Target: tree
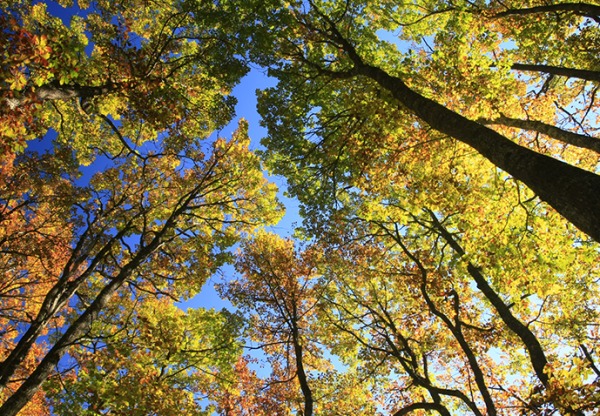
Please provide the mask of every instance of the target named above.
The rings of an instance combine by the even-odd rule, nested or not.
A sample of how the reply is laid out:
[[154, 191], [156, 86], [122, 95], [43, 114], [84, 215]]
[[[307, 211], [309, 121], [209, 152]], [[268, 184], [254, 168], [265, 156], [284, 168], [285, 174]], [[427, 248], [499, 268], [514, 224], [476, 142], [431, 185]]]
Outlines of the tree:
[[[286, 175], [290, 193], [300, 199], [304, 236], [322, 242], [327, 263], [350, 245], [354, 251], [333, 276], [331, 321], [361, 342], [367, 368], [395, 383], [400, 372], [404, 375], [395, 399], [397, 415], [420, 409], [447, 412], [507, 413], [516, 408], [528, 413], [556, 412], [578, 414], [596, 411], [598, 390], [596, 358], [584, 352], [596, 344], [597, 244], [564, 222], [564, 217], [597, 241], [598, 187], [596, 143], [596, 57], [591, 53], [598, 37], [596, 6], [588, 5], [494, 2], [418, 2], [399, 6], [397, 2], [312, 1], [281, 4], [273, 2], [243, 8], [242, 30], [254, 30], [249, 56], [268, 67], [271, 75], [278, 79], [278, 86], [259, 93], [259, 108], [269, 135], [264, 141], [264, 157], [273, 172]], [[427, 333], [413, 342], [401, 325]], [[573, 187], [560, 181], [579, 176]], [[435, 370], [422, 362], [435, 360]], [[361, 283], [366, 274], [374, 283]], [[493, 123], [498, 132], [482, 126]], [[223, 2], [226, 10], [235, 2]]]
[[[2, 122], [0, 249], [3, 280], [0, 296], [2, 342], [0, 380], [1, 413], [44, 412], [43, 384], [53, 395], [53, 407], [60, 408], [68, 397], [60, 394], [60, 372], [67, 382], [96, 387], [88, 376], [91, 366], [114, 365], [118, 373], [137, 377], [133, 363], [120, 359], [113, 343], [131, 327], [130, 316], [140, 332], [153, 330], [152, 322], [138, 321], [139, 308], [159, 305], [174, 326], [178, 318], [173, 303], [196, 295], [208, 277], [231, 257], [227, 249], [260, 225], [276, 221], [282, 212], [275, 199], [276, 188], [265, 181], [258, 158], [248, 148], [247, 125], [243, 120], [231, 140], [211, 137], [212, 131], [230, 121], [234, 102], [228, 92], [246, 70], [243, 64], [210, 36], [211, 25], [203, 29], [191, 24], [191, 12], [180, 2], [165, 3], [158, 9], [142, 2], [124, 3], [116, 7], [110, 2], [95, 2], [92, 9], [73, 17], [69, 26], [47, 12], [45, 3], [4, 2], [1, 14], [3, 64], [0, 73], [1, 114]], [[235, 341], [221, 347], [214, 340], [201, 341], [211, 323], [209, 318], [193, 334], [181, 335], [207, 346], [166, 359], [158, 345], [149, 353], [169, 374], [156, 381], [174, 397], [183, 393], [197, 377], [183, 377], [206, 367], [225, 368], [236, 360], [235, 354], [211, 355], [210, 349], [235, 352]], [[215, 323], [227, 315], [213, 314], [215, 326], [223, 328], [223, 340], [235, 336], [234, 326]], [[121, 409], [129, 409], [113, 392], [95, 393]], [[132, 351], [138, 352], [145, 339], [127, 338]], [[40, 137], [42, 150], [32, 150], [27, 140]], [[195, 397], [188, 402], [191, 413], [201, 410]], [[85, 408], [90, 403], [80, 396], [73, 402]], [[202, 310], [192, 315], [201, 320]], [[164, 409], [177, 407], [166, 402]], [[75, 368], [66, 365], [70, 358]]]
[[[277, 414], [290, 414], [297, 413], [307, 416], [317, 414], [372, 414], [375, 410], [368, 393], [369, 383], [355, 379], [351, 370], [345, 371], [335, 368], [328, 358], [330, 344], [328, 338], [333, 335], [320, 321], [321, 297], [327, 284], [320, 279], [317, 267], [322, 261], [319, 251], [309, 247], [302, 251], [296, 251], [293, 241], [283, 239], [274, 234], [260, 233], [253, 240], [245, 244], [236, 265], [243, 276], [221, 287], [222, 293], [248, 317], [247, 337], [265, 354], [272, 375], [263, 382], [274, 395], [269, 395], [263, 407], [274, 400], [281, 406]], [[239, 413], [254, 412], [265, 412], [266, 408], [253, 410], [241, 408]]]
[[[96, 2], [84, 17], [74, 15], [68, 28], [60, 19], [49, 14], [44, 3], [10, 2], [1, 17], [4, 61], [0, 87], [4, 141], [17, 150], [23, 150], [26, 140], [44, 136], [49, 128], [59, 132], [57, 142], [76, 151], [80, 162], [87, 165], [98, 154], [116, 155], [133, 152], [144, 143], [163, 135], [171, 151], [178, 152], [189, 142], [209, 135], [231, 119], [235, 100], [227, 93], [246, 71], [244, 65], [230, 53], [224, 53], [223, 45], [211, 36], [212, 26], [195, 26], [185, 3], [167, 2], [157, 8], [135, 1], [115, 5], [111, 2]], [[85, 51], [93, 45], [91, 53]]]
[[[410, 131], [411, 124], [419, 124], [424, 131], [428, 126], [471, 147], [491, 163], [525, 184], [570, 222], [596, 240], [600, 238], [597, 215], [600, 207], [597, 198], [600, 180], [594, 172], [594, 157], [571, 163], [552, 156], [552, 148], [534, 150], [476, 122], [491, 113], [504, 113], [504, 105], [494, 106], [509, 95], [506, 107], [520, 108], [518, 97], [527, 96], [522, 102], [523, 112], [543, 115], [544, 120], [551, 114], [569, 114], [568, 129], [587, 129], [586, 115], [595, 107], [593, 78], [577, 71], [557, 70], [557, 66], [540, 63], [512, 63], [521, 56], [553, 63], [554, 55], [544, 56], [545, 48], [535, 46], [535, 36], [549, 37], [552, 45], [561, 41], [573, 45], [583, 45], [588, 38], [597, 36], [597, 29], [584, 17], [568, 8], [563, 11], [568, 18], [534, 24], [532, 14], [501, 14], [495, 11], [499, 5], [474, 2], [441, 4], [426, 2], [399, 8], [395, 2], [384, 2], [321, 1], [292, 3], [288, 8], [269, 4], [255, 15], [255, 31], [276, 47], [263, 50], [260, 41], [250, 54], [271, 67], [271, 74], [279, 79], [278, 86], [263, 93], [261, 113], [270, 129], [270, 138], [264, 143], [274, 153], [302, 157], [311, 144], [296, 138], [311, 132], [316, 143], [337, 141], [341, 145], [349, 139], [336, 132], [341, 123], [354, 127], [354, 138], [363, 133], [364, 113], [355, 113], [352, 108], [358, 100], [366, 100], [378, 114], [379, 131], [393, 131], [396, 138]], [[544, 71], [554, 78], [567, 76], [581, 79], [546, 83], [540, 97], [528, 92], [537, 85]], [[410, 49], [406, 52], [399, 50], [394, 42], [380, 38], [381, 31], [400, 34], [397, 42], [408, 41]], [[572, 63], [594, 67], [587, 55], [580, 54]], [[505, 42], [516, 42], [516, 53], [504, 47]], [[527, 72], [527, 76], [515, 78], [512, 69]], [[285, 173], [286, 159], [278, 172]], [[434, 47], [428, 47], [428, 37], [433, 39]], [[550, 52], [559, 56], [565, 48]], [[579, 97], [573, 94], [571, 86], [580, 92]], [[585, 100], [581, 106], [576, 105], [577, 99]], [[573, 112], [567, 108], [572, 104], [577, 108]], [[578, 26], [583, 31], [573, 33]], [[564, 61], [575, 55], [571, 52]]]
[[[312, 416], [315, 403], [314, 394], [310, 386], [308, 365], [316, 367], [314, 362], [319, 360], [319, 353], [307, 340], [312, 319], [311, 312], [315, 307], [316, 298], [312, 287], [310, 262], [295, 264], [293, 245], [291, 241], [283, 241], [273, 234], [262, 234], [252, 243], [245, 246], [244, 255], [237, 263], [238, 268], [244, 275], [245, 279], [230, 283], [224, 292], [225, 297], [230, 299], [244, 311], [252, 314], [250, 319], [256, 320], [250, 328], [250, 338], [263, 344], [266, 351], [274, 356], [272, 364], [274, 375], [274, 383], [296, 380], [302, 395], [300, 412], [307, 416]], [[289, 402], [288, 407], [294, 406]], [[288, 399], [294, 401], [294, 397]]]
[[214, 383], [214, 375], [218, 373], [222, 376], [233, 373], [231, 366], [238, 354], [239, 344], [236, 339], [239, 328], [239, 319], [225, 311], [194, 309], [184, 313], [167, 298], [140, 297], [126, 307], [126, 291], [119, 302], [122, 313], [114, 312], [106, 316], [118, 318], [112, 322], [102, 319], [96, 320], [93, 342], [83, 348], [75, 347], [69, 357], [77, 362], [77, 372], [60, 375], [60, 382], [56, 381], [47, 387], [55, 413], [61, 414], [93, 414], [114, 413], [137, 415], [187, 415], [210, 414], [210, 410], [204, 410], [200, 394], [203, 384]]
[[[39, 310], [45, 296], [59, 277], [60, 270], [66, 264], [75, 226], [68, 221], [70, 217], [69, 207], [77, 202], [78, 191], [69, 180], [61, 176], [63, 163], [70, 161], [68, 155], [62, 153], [54, 157], [31, 155], [19, 159], [20, 164], [7, 163], [2, 175], [0, 229], [1, 264], [2, 282], [0, 292], [2, 343], [2, 360], [16, 346], [24, 325], [28, 325]], [[28, 354], [22, 356], [20, 366], [15, 372], [15, 379], [25, 377], [36, 366], [36, 357], [43, 353], [44, 347], [41, 343], [32, 347]], [[61, 324], [58, 316], [50, 319], [50, 324]], [[39, 414], [28, 405], [27, 411], [33, 414]], [[42, 395], [38, 394], [34, 402], [40, 402]], [[42, 330], [41, 335], [45, 335], [46, 331]]]
[[[460, 414], [597, 414], [600, 400], [598, 354], [599, 198], [597, 105], [599, 9], [595, 4], [539, 1], [353, 1], [349, 0], [174, 2], [156, 4], [134, 0], [116, 5], [105, 0], [84, 5], [68, 24], [49, 14], [43, 3], [1, 2], [0, 129], [0, 332], [0, 414], [70, 412], [93, 414], [285, 415]], [[259, 93], [259, 108], [268, 131], [261, 157], [272, 172], [285, 175], [290, 195], [299, 197], [304, 222], [292, 240], [255, 230], [281, 217], [275, 187], [265, 180], [258, 156], [250, 151], [245, 121], [228, 141], [211, 134], [231, 119], [235, 100], [228, 93], [251, 63], [266, 67], [279, 84]], [[239, 278], [221, 284], [220, 292], [238, 311], [180, 310], [175, 302], [192, 297], [225, 262], [235, 262]]]
[[15, 414], [30, 398], [49, 375], [70, 346], [82, 338], [86, 338], [93, 322], [107, 308], [114, 294], [123, 286], [129, 286], [129, 290], [147, 292], [176, 299], [188, 297], [198, 292], [204, 282], [227, 258], [222, 251], [235, 242], [241, 233], [248, 232], [271, 215], [278, 216], [272, 205], [275, 189], [265, 184], [257, 158], [247, 150], [248, 140], [244, 124], [231, 142], [216, 140], [212, 154], [207, 160], [200, 152], [197, 159], [188, 158], [189, 168], [180, 167], [180, 161], [173, 157], [150, 157], [140, 164], [137, 158], [130, 157], [121, 164], [96, 175], [87, 191], [71, 207], [70, 223], [78, 226], [64, 256], [65, 260], [50, 283], [37, 312], [29, 321], [25, 331], [4, 358], [0, 380], [4, 386], [10, 385], [21, 364], [45, 332], [51, 320], [62, 317], [63, 323], [55, 328], [52, 336], [56, 341], [19, 388], [8, 398], [1, 409], [6, 414]]
[[254, 415], [265, 416], [274, 414], [283, 415], [291, 415], [290, 398], [296, 395], [295, 385], [291, 383], [279, 383], [275, 380], [265, 379], [259, 376], [256, 371], [251, 368], [251, 364], [256, 364], [257, 360], [248, 356], [240, 356], [234, 367], [233, 372], [229, 378], [220, 373], [202, 385], [202, 392], [215, 403], [214, 409], [217, 414], [225, 416], [238, 416]]
[[[544, 333], [544, 325], [531, 325], [541, 321], [557, 330], [552, 305], [545, 310], [546, 297], [540, 308], [526, 300], [531, 293], [511, 304], [505, 303], [505, 296], [487, 281], [484, 270], [468, 261], [462, 262], [444, 252], [449, 246], [461, 256], [466, 256], [456, 239], [430, 211], [429, 216], [415, 217], [411, 227], [401, 227], [392, 221], [382, 222], [356, 219], [347, 224], [355, 231], [346, 233], [327, 252], [329, 280], [333, 283], [325, 298], [333, 310], [327, 315], [335, 326], [355, 339], [363, 351], [364, 365], [378, 370], [396, 383], [396, 388], [383, 393], [392, 398], [390, 411], [394, 414], [408, 414], [417, 409], [429, 409], [445, 415], [457, 412], [475, 414], [507, 414], [517, 411], [536, 414], [558, 410], [566, 414], [584, 414], [597, 406], [598, 384], [594, 376], [594, 361], [583, 363], [581, 350], [576, 358], [563, 365], [564, 357], [581, 348], [579, 343], [592, 341], [584, 336], [567, 347], [566, 338], [554, 345]], [[527, 373], [537, 374], [538, 381], [533, 383]], [[416, 234], [418, 227], [423, 227], [423, 235]], [[580, 325], [594, 325], [590, 320]]]

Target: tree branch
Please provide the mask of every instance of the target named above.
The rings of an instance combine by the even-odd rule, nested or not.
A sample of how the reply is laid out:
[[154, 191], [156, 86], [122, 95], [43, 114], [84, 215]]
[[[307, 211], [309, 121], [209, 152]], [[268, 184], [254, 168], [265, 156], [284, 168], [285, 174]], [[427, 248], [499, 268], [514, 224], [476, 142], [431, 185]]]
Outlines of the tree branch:
[[439, 403], [430, 403], [424, 402], [422, 403], [414, 403], [404, 408], [399, 410], [392, 415], [395, 416], [403, 416], [408, 415], [413, 412], [417, 410], [421, 410], [434, 411], [438, 412], [441, 416], [451, 416], [451, 414], [446, 407]]
[[535, 72], [541, 72], [554, 75], [572, 78], [577, 78], [590, 81], [600, 82], [600, 71], [570, 68], [541, 64], [527, 64], [515, 63], [511, 65], [511, 69], [515, 70]]
[[499, 18], [509, 16], [536, 14], [540, 13], [563, 12], [572, 12], [578, 15], [590, 18], [600, 23], [600, 6], [586, 3], [563, 3], [561, 4], [555, 4], [518, 9], [508, 9], [502, 12], [497, 13], [492, 16], [492, 18]]
[[529, 130], [544, 134], [551, 138], [562, 142], [571, 145], [591, 150], [600, 153], [600, 139], [590, 136], [571, 132], [543, 122], [534, 120], [524, 120], [503, 116], [493, 119], [486, 119], [482, 118], [477, 121], [485, 125], [491, 125], [498, 124], [510, 127], [514, 127], [526, 130]]

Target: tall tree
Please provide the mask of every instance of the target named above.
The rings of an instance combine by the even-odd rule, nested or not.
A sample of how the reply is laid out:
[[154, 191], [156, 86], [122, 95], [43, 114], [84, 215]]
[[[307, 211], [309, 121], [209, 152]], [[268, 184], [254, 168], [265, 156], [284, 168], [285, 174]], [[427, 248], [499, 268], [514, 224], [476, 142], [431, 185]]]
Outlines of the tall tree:
[[94, 322], [93, 339], [83, 348], [78, 345], [70, 350], [69, 359], [77, 363], [77, 370], [58, 376], [46, 388], [55, 412], [59, 414], [92, 414], [115, 413], [135, 415], [187, 415], [210, 414], [203, 400], [202, 389], [205, 384], [215, 384], [215, 376], [231, 378], [240, 343], [236, 339], [239, 329], [239, 318], [224, 311], [191, 309], [184, 313], [167, 298], [157, 299], [151, 296], [140, 296], [132, 302], [130, 291], [123, 291], [118, 306], [121, 311], [112, 311]]
[[[180, 167], [180, 160], [172, 156], [151, 157], [140, 163], [136, 157], [126, 158], [123, 163], [95, 175], [90, 185], [70, 207], [69, 223], [77, 225], [68, 246], [62, 248], [64, 262], [58, 264], [55, 278], [46, 283], [47, 288], [36, 311], [28, 320], [13, 347], [4, 353], [0, 382], [6, 388], [18, 385], [0, 409], [5, 414], [16, 414], [27, 402], [50, 374], [72, 344], [86, 338], [95, 319], [104, 313], [115, 293], [122, 287], [177, 299], [188, 297], [198, 292], [204, 282], [227, 258], [222, 252], [239, 238], [240, 233], [248, 232], [271, 216], [277, 217], [277, 211], [273, 205], [275, 188], [266, 184], [257, 159], [247, 148], [249, 141], [243, 124], [231, 142], [217, 140], [209, 158], [198, 152], [196, 160], [190, 157], [185, 161], [189, 167]], [[51, 322], [60, 317], [60, 322], [54, 324], [51, 347], [20, 386], [15, 375], [23, 362], [48, 329]], [[11, 291], [17, 293], [21, 290], [16, 285]], [[11, 254], [7, 248], [5, 255]]]
[[[370, 369], [388, 365], [377, 374], [388, 374], [390, 384], [402, 372], [401, 397], [395, 399], [397, 415], [420, 409], [439, 412], [506, 413], [517, 407], [527, 412], [553, 411], [576, 414], [596, 411], [598, 390], [596, 357], [585, 352], [596, 346], [598, 253], [599, 180], [595, 144], [597, 107], [595, 82], [597, 25], [593, 9], [559, 2], [545, 9], [540, 2], [411, 2], [312, 1], [282, 3], [275, 1], [242, 7], [242, 30], [254, 30], [249, 56], [268, 67], [279, 85], [260, 93], [259, 108], [268, 131], [265, 158], [273, 171], [287, 177], [290, 192], [301, 200], [305, 236], [322, 242], [329, 261], [348, 244], [358, 253], [372, 249], [366, 260], [353, 253], [337, 270], [332, 281], [341, 283], [333, 291], [331, 321], [361, 342]], [[401, 330], [403, 324], [427, 334], [415, 341]], [[359, 286], [364, 276], [372, 277], [372, 282]], [[222, 2], [225, 12], [236, 2]], [[434, 370], [423, 363], [437, 360]], [[569, 221], [588, 235], [577, 232]], [[482, 124], [495, 125], [495, 132]]]
[[[401, 140], [412, 124], [419, 124], [424, 131], [429, 127], [469, 146], [494, 165], [526, 185], [570, 222], [596, 240], [600, 240], [598, 224], [600, 178], [594, 172], [597, 155], [556, 157], [553, 151], [554, 143], [533, 149], [525, 142], [517, 143], [532, 136], [526, 132], [515, 141], [510, 134], [494, 131], [476, 121], [492, 112], [513, 113], [519, 109], [541, 122], [559, 123], [568, 130], [587, 130], [586, 115], [595, 108], [593, 78], [574, 71], [557, 71], [554, 61], [562, 58], [563, 47], [550, 48], [561, 43], [580, 45], [597, 36], [597, 26], [568, 7], [557, 18], [537, 19], [538, 14], [496, 14], [499, 3], [470, 2], [444, 3], [423, 1], [401, 7], [395, 2], [363, 2], [350, 0], [297, 2], [284, 6], [276, 2], [248, 8], [256, 33], [252, 38], [265, 37], [267, 42], [256, 42], [250, 55], [271, 68], [271, 74], [279, 79], [278, 86], [263, 93], [261, 113], [270, 129], [270, 137], [265, 143], [270, 150], [285, 156], [301, 157], [311, 146], [299, 138], [313, 131], [313, 141], [337, 141], [341, 146], [349, 139], [335, 132], [340, 122], [355, 126], [355, 138], [363, 132], [362, 114], [352, 110], [358, 100], [367, 100], [374, 111], [380, 111], [377, 122], [381, 132], [389, 132]], [[592, 55], [571, 53], [563, 58], [564, 65], [594, 67]], [[541, 94], [532, 91], [546, 73], [551, 79], [540, 87]], [[513, 62], [524, 57], [535, 62]], [[282, 162], [281, 174], [290, 161]], [[549, 42], [535, 41], [543, 35]], [[516, 43], [516, 52], [506, 45]]]
[[[535, 300], [529, 303], [530, 293], [510, 304], [506, 303], [506, 295], [497, 290], [498, 284], [489, 284], [485, 269], [457, 260], [456, 253], [443, 252], [450, 247], [466, 256], [455, 237], [430, 213], [425, 213], [409, 227], [401, 227], [392, 221], [371, 223], [356, 219], [347, 225], [353, 229], [341, 237], [327, 251], [327, 273], [332, 284], [325, 299], [331, 306], [331, 312], [325, 315], [332, 324], [356, 340], [365, 358], [361, 364], [368, 368], [377, 367], [379, 373], [396, 383], [396, 388], [384, 392], [390, 399], [390, 413], [407, 414], [417, 409], [428, 409], [444, 415], [459, 413], [480, 414], [509, 414], [517, 409], [535, 414], [552, 409], [568, 414], [583, 414], [597, 407], [598, 384], [593, 376], [595, 361], [580, 361], [583, 357], [579, 343], [595, 342], [580, 332], [580, 340], [568, 341], [570, 334], [556, 344], [546, 338], [544, 325], [535, 325], [539, 319], [558, 333], [553, 309], [547, 296], [540, 307]], [[596, 319], [581, 323], [583, 331], [590, 331]], [[579, 356], [567, 364], [564, 353]], [[423, 227], [421, 236], [417, 235], [419, 227]]]
[[115, 5], [111, 2], [94, 2], [93, 6], [81, 4], [84, 10], [73, 16], [68, 27], [60, 18], [50, 15], [44, 3], [11, 2], [1, 15], [4, 64], [2, 68], [0, 90], [2, 101], [2, 134], [5, 142], [20, 151], [25, 147], [25, 140], [41, 137], [50, 129], [60, 133], [56, 141], [76, 151], [80, 162], [86, 164], [99, 154], [115, 155], [132, 152], [144, 143], [163, 136], [171, 151], [177, 152], [188, 142], [209, 135], [230, 120], [235, 102], [228, 92], [247, 70], [242, 62], [227, 50], [227, 45], [211, 36], [213, 22], [207, 22], [207, 26], [195, 26], [190, 11], [181, 2], [165, 2], [158, 8], [137, 1], [125, 2]]
[[[310, 384], [309, 366], [320, 358], [320, 354], [308, 340], [309, 331], [314, 315], [315, 304], [318, 300], [311, 279], [311, 267], [310, 260], [302, 263], [296, 262], [292, 241], [285, 241], [272, 234], [262, 234], [256, 239], [245, 247], [244, 256], [239, 259], [237, 266], [244, 275], [244, 279], [229, 283], [223, 293], [244, 311], [250, 312], [255, 321], [250, 329], [250, 338], [265, 345], [265, 350], [274, 355], [274, 382], [285, 382], [289, 380], [295, 380], [299, 387], [302, 399], [299, 412], [307, 416], [313, 416], [315, 405], [315, 394]], [[290, 401], [296, 401], [293, 396]], [[289, 402], [288, 407], [294, 406]]]
[[[356, 0], [167, 2], [158, 5], [138, 1], [81, 3], [69, 24], [51, 15], [43, 3], [1, 1], [0, 132], [0, 333], [0, 414], [61, 412], [149, 414], [394, 414], [593, 414], [600, 403], [598, 344], [599, 206], [597, 129], [598, 6], [583, 3], [528, 1], [360, 1]], [[279, 84], [259, 94], [259, 107], [268, 130], [263, 157], [272, 171], [286, 175], [290, 193], [300, 198], [304, 225], [296, 234], [309, 242], [303, 251], [292, 241], [254, 230], [281, 217], [273, 186], [265, 182], [260, 161], [250, 150], [244, 121], [230, 140], [210, 136], [232, 117], [234, 100], [228, 93], [245, 71], [247, 58], [268, 68]], [[229, 248], [247, 237], [235, 262], [241, 277], [222, 286], [220, 292], [239, 308], [239, 312], [179, 311], [174, 302], [194, 296], [219, 266], [232, 259]]]
[[[227, 249], [262, 224], [273, 222], [281, 215], [274, 186], [265, 181], [258, 158], [248, 148], [247, 124], [243, 120], [230, 140], [211, 137], [213, 131], [231, 120], [234, 101], [228, 92], [245, 72], [244, 64], [210, 34], [214, 26], [196, 26], [185, 3], [165, 1], [158, 9], [143, 2], [83, 4], [68, 24], [49, 13], [44, 3], [4, 1], [0, 18], [3, 61], [0, 72], [2, 147], [0, 157], [0, 266], [4, 277], [0, 294], [0, 307], [3, 338], [0, 354], [0, 414], [44, 411], [43, 383], [59, 371], [66, 377], [90, 384], [85, 370], [110, 361], [121, 373], [135, 370], [128, 361], [120, 359], [112, 342], [132, 327], [124, 316], [130, 313], [141, 332], [153, 330], [153, 323], [137, 320], [135, 303], [160, 305], [174, 326], [178, 318], [172, 303], [196, 295], [208, 277], [230, 258]], [[192, 382], [182, 374], [210, 366], [226, 368], [237, 358], [224, 353], [221, 359], [208, 350], [222, 348], [208, 336], [206, 346], [165, 359], [159, 344], [150, 355], [171, 373], [156, 380], [165, 390], [182, 395]], [[55, 391], [60, 380], [53, 377], [47, 386], [54, 395], [53, 407], [60, 408], [65, 397]], [[97, 394], [120, 409], [128, 409], [115, 391]], [[204, 328], [198, 327], [191, 341], [201, 344]], [[133, 352], [144, 339], [128, 338]], [[68, 358], [72, 357], [77, 369], [69, 371]], [[90, 404], [80, 397], [76, 401], [82, 408]], [[195, 397], [187, 407], [199, 406]], [[222, 351], [235, 350], [234, 342]], [[98, 357], [83, 351], [98, 350]], [[35, 137], [43, 143], [31, 145]]]
[[293, 241], [283, 239], [274, 234], [260, 233], [252, 241], [245, 244], [236, 265], [242, 274], [241, 278], [222, 286], [222, 293], [246, 315], [249, 322], [247, 337], [262, 351], [271, 370], [271, 376], [262, 382], [277, 392], [282, 390], [277, 385], [292, 385], [286, 389], [288, 395], [275, 395], [267, 400], [285, 400], [280, 404], [284, 414], [301, 414], [306, 416], [320, 414], [373, 414], [375, 408], [368, 398], [369, 383], [358, 381], [351, 370], [335, 369], [331, 362], [328, 337], [332, 335], [320, 321], [321, 297], [325, 290], [324, 283], [319, 277], [318, 267], [321, 263], [321, 252], [310, 247], [298, 252]]

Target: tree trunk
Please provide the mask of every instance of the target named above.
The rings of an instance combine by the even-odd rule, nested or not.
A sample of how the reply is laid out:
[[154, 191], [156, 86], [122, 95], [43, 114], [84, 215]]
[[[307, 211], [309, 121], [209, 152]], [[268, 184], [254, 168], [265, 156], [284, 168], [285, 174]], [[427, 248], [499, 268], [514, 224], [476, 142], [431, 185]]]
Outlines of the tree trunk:
[[[137, 214], [122, 229], [103, 246], [83, 273], [77, 277], [73, 279], [74, 271], [78, 268], [73, 263], [69, 262], [59, 280], [46, 295], [38, 313], [23, 336], [19, 340], [17, 344], [10, 353], [0, 364], [0, 388], [5, 387], [10, 381], [15, 372], [29, 353], [31, 349], [49, 322], [64, 306], [71, 298], [76, 291], [94, 271], [98, 263], [103, 260], [105, 256], [109, 254], [113, 247], [114, 243], [125, 235], [130, 229], [130, 224], [137, 218]], [[87, 230], [84, 235], [77, 245], [79, 248], [86, 240]]]
[[446, 407], [439, 403], [428, 403], [424, 402], [422, 403], [414, 403], [394, 413], [393, 416], [402, 416], [409, 415], [413, 413], [418, 410], [432, 411], [436, 411], [438, 413], [443, 416], [452, 416]]
[[67, 350], [76, 340], [82, 336], [89, 327], [95, 317], [105, 306], [113, 293], [122, 285], [127, 276], [122, 276], [122, 278], [113, 280], [103, 289], [94, 301], [78, 319], [69, 327], [65, 333], [55, 344], [45, 356], [33, 372], [23, 383], [6, 401], [0, 408], [0, 415], [7, 416], [16, 416], [25, 405], [30, 401], [41, 385], [55, 368]]
[[542, 200], [546, 202], [571, 223], [600, 243], [600, 176], [518, 145], [500, 134], [474, 121], [468, 119], [438, 103], [410, 89], [400, 78], [391, 75], [382, 69], [365, 63], [351, 43], [341, 34], [332, 20], [321, 14], [322, 18], [329, 24], [330, 38], [341, 46], [355, 66], [352, 70], [344, 72], [329, 72], [333, 77], [346, 78], [354, 76], [364, 76], [371, 79], [390, 92], [394, 98], [433, 128], [472, 147], [493, 164], [528, 186]]
[[142, 247], [132, 259], [120, 269], [119, 273], [100, 291], [94, 300], [67, 329], [23, 383], [5, 402], [0, 408], [0, 416], [15, 416], [31, 399], [42, 384], [54, 370], [62, 357], [66, 352], [87, 330], [97, 315], [106, 305], [115, 292], [147, 258], [159, 248], [166, 234], [174, 228], [177, 220], [185, 210], [189, 209], [191, 203], [201, 190], [204, 183], [201, 182], [195, 190], [185, 195], [180, 199], [181, 203], [178, 208], [173, 211], [161, 229], [146, 246]]
[[310, 387], [308, 383], [308, 378], [304, 368], [302, 347], [300, 343], [297, 326], [296, 328], [294, 323], [293, 336], [293, 343], [296, 365], [298, 379], [304, 398], [304, 409], [303, 416], [312, 416], [313, 414], [314, 401]]
[[[520, 338], [528, 351], [531, 363], [537, 376], [544, 386], [547, 386], [548, 380], [548, 376], [544, 371], [547, 361], [545, 354], [537, 338], [530, 329], [513, 315], [508, 305], [506, 305], [499, 295], [489, 284], [478, 267], [468, 261], [467, 269], [479, 289], [494, 307], [507, 327]], [[462, 247], [439, 221], [432, 211], [427, 210], [434, 225], [433, 227], [460, 257], [467, 255]]]
[[525, 184], [571, 223], [600, 243], [600, 176], [520, 146], [496, 132], [476, 122], [472, 121], [425, 97], [412, 90], [400, 79], [391, 75], [379, 68], [363, 63], [353, 50], [349, 53], [355, 64], [354, 73], [368, 77], [390, 92], [401, 103], [433, 128], [454, 138], [472, 147], [496, 166], [508, 173]]

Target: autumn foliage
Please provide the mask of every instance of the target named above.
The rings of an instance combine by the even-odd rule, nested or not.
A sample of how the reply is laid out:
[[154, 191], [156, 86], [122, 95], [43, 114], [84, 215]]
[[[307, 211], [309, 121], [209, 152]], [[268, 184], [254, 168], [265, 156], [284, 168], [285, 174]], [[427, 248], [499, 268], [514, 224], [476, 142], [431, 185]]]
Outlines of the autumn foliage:
[[[600, 240], [599, 101], [600, 4], [565, 1], [355, 0], [94, 1], [52, 3], [3, 0], [0, 17], [0, 414], [5, 415], [393, 415], [592, 415], [600, 412], [599, 313]], [[241, 117], [229, 139], [219, 133], [234, 120], [236, 101], [231, 92], [251, 68], [266, 72], [277, 84], [257, 92], [261, 123], [266, 129], [260, 145], [249, 138], [247, 122]], [[285, 211], [265, 173], [285, 177], [286, 195], [297, 199], [302, 223], [295, 230], [264, 229], [277, 223]], [[213, 283], [226, 308], [182, 307]]]

